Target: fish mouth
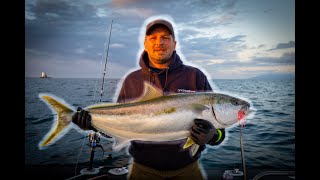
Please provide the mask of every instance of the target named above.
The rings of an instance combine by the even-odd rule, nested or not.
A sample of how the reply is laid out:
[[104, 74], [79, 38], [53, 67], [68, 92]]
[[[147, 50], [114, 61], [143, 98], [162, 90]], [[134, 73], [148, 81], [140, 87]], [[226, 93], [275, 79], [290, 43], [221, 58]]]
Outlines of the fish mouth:
[[245, 105], [247, 106], [243, 106], [238, 112], [238, 119], [239, 121], [242, 120], [248, 115], [249, 111], [248, 112], [249, 106]]
[[247, 104], [245, 105], [241, 108], [239, 112], [241, 112], [245, 114], [246, 115], [248, 115], [251, 111], [250, 110], [250, 106], [251, 105]]

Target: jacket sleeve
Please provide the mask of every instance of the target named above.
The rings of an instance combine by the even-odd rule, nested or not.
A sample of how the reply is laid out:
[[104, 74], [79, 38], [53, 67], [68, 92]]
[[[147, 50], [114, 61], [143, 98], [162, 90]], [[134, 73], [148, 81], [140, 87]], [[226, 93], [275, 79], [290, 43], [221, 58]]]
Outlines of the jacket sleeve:
[[206, 75], [201, 71], [199, 69], [197, 72], [196, 82], [197, 86], [197, 90], [199, 91], [203, 91], [208, 92], [212, 91], [212, 89]]
[[127, 100], [128, 102], [128, 95], [126, 90], [127, 90], [129, 86], [130, 88], [130, 73], [129, 75], [125, 77], [121, 85], [121, 88], [119, 94], [118, 93], [117, 103], [126, 103]]
[[204, 90], [207, 91], [212, 91], [212, 89], [208, 81], [206, 76], [205, 75], [204, 86]]
[[117, 103], [125, 103], [125, 98], [126, 100], [125, 96], [126, 97], [125, 87], [125, 83], [123, 83], [121, 88], [117, 99]]
[[142, 72], [138, 71], [136, 71], [134, 72], [129, 74], [125, 77], [123, 81], [116, 101], [118, 102], [116, 103], [126, 103], [134, 100], [140, 97], [143, 91], [143, 80], [140, 74]]

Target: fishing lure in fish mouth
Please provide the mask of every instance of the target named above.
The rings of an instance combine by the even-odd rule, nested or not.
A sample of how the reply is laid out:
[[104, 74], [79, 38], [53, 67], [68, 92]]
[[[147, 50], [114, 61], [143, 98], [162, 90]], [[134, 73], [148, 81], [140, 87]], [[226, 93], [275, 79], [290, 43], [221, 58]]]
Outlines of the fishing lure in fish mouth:
[[245, 117], [246, 115], [244, 111], [242, 110], [241, 109], [238, 113], [238, 117], [239, 125], [241, 125], [243, 128], [245, 125]]

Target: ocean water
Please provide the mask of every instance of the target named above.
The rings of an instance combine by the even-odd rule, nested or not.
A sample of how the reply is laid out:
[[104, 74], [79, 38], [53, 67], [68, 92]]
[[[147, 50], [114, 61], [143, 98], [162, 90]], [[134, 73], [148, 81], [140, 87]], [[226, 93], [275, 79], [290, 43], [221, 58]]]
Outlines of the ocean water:
[[[223, 92], [248, 99], [252, 104], [256, 111], [253, 117], [246, 119], [246, 124], [242, 131], [245, 164], [247, 169], [295, 170], [295, 80], [212, 80], [213, 88], [218, 92]], [[48, 93], [57, 96], [76, 109], [78, 107], [85, 107], [99, 101], [101, 85], [101, 80], [93, 79], [80, 79], [50, 78], [46, 79], [34, 78], [25, 78], [25, 165], [74, 165], [89, 162], [91, 149], [88, 145], [87, 133], [77, 129], [71, 128], [63, 137], [47, 148], [39, 150], [38, 144], [51, 128], [53, 124], [54, 114], [44, 102], [40, 100], [39, 93]], [[207, 147], [200, 160], [201, 164], [204, 169], [215, 169], [242, 168], [240, 141], [240, 128], [236, 126], [231, 128], [226, 129], [226, 138], [221, 145], [214, 147]], [[102, 149], [97, 148], [95, 152], [94, 163], [99, 162], [112, 167], [118, 167], [127, 166], [132, 161], [125, 148], [117, 153], [112, 151], [112, 141], [103, 138], [100, 142], [105, 152], [103, 153]], [[102, 101], [112, 101], [119, 80], [115, 79], [107, 79], [105, 83]], [[103, 156], [112, 154], [113, 159], [108, 159]]]

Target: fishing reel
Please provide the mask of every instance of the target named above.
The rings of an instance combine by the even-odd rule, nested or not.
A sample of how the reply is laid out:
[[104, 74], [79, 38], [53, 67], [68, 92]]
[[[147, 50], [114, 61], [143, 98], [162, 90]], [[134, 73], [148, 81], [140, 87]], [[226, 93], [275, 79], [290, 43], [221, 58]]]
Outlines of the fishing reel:
[[90, 132], [88, 136], [89, 144], [90, 147], [96, 147], [97, 145], [102, 147], [103, 146], [97, 144], [99, 143], [101, 138], [101, 134], [99, 132], [95, 132], [94, 131]]
[[[89, 146], [92, 148], [91, 151], [91, 152], [95, 151], [96, 146], [97, 147], [100, 147], [102, 149], [103, 153], [103, 155], [101, 156], [105, 157], [104, 154], [105, 151], [104, 150], [102, 146], [102, 145], [99, 144], [100, 141], [102, 136], [101, 133], [92, 131], [92, 132], [89, 133], [88, 138], [89, 142]], [[105, 156], [109, 159], [112, 159], [112, 157], [110, 153], [108, 156]]]
[[[102, 145], [99, 144], [102, 135], [98, 132], [93, 131], [88, 134], [89, 146], [91, 147], [91, 151], [90, 158], [89, 167], [87, 168], [82, 169], [80, 172], [82, 174], [95, 174], [99, 173], [99, 170], [104, 166], [102, 166], [98, 168], [94, 168], [93, 166], [93, 162], [95, 150], [96, 147], [100, 147], [101, 148], [103, 152], [103, 157], [105, 152], [102, 146]], [[110, 153], [107, 157], [108, 159], [112, 159], [111, 155]]]
[[104, 156], [104, 152], [105, 152], [102, 146], [102, 145], [99, 144], [100, 141], [102, 136], [101, 133], [92, 131], [92, 132], [89, 133], [88, 138], [89, 142], [89, 146], [92, 148], [92, 152], [94, 151], [96, 147], [100, 147], [102, 149], [103, 153], [103, 157], [106, 157], [108, 159], [112, 159], [112, 155], [110, 154], [109, 154], [106, 156]]

